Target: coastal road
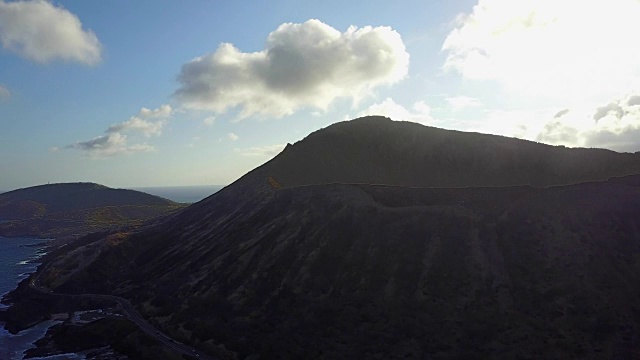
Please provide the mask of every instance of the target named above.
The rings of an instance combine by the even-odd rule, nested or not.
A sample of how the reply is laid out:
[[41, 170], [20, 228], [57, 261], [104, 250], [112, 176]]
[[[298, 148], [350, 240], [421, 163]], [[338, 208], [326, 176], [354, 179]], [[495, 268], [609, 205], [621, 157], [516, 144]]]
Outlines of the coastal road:
[[186, 355], [196, 359], [217, 360], [217, 358], [214, 358], [196, 349], [181, 343], [164, 334], [145, 320], [142, 316], [133, 306], [129, 301], [121, 297], [111, 295], [95, 294], [67, 294], [55, 293], [49, 290], [37, 286], [39, 274], [30, 281], [30, 287], [34, 290], [41, 293], [52, 296], [77, 297], [81, 297], [113, 301], [118, 304], [127, 318], [138, 326], [143, 331], [167, 347], [183, 355]]

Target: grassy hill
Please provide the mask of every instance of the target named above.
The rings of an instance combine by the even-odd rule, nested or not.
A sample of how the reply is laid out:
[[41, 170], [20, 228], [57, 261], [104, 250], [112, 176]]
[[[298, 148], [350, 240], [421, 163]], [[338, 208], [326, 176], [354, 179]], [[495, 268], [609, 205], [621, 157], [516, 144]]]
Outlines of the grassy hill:
[[114, 189], [92, 183], [67, 183], [36, 186], [12, 191], [0, 194], [0, 219], [9, 221], [0, 224], [0, 236], [26, 236], [54, 238], [65, 237], [79, 237], [93, 231], [99, 231], [120, 226], [139, 224], [151, 218], [177, 210], [184, 206], [165, 199], [134, 190]]

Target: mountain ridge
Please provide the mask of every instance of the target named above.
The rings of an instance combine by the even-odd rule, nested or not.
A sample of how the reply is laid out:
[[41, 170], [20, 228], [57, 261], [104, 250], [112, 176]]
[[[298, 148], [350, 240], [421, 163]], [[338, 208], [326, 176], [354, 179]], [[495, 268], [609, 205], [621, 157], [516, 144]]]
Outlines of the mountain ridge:
[[334, 125], [310, 135], [217, 193], [154, 225], [139, 231], [107, 237], [86, 245], [85, 252], [95, 254], [94, 262], [82, 262], [77, 251], [50, 261], [50, 272], [40, 278], [55, 291], [75, 293], [110, 292], [130, 299], [148, 318], [176, 338], [215, 354], [221, 344], [241, 357], [338, 358], [378, 357], [397, 358], [451, 357], [460, 358], [621, 357], [640, 347], [640, 307], [635, 300], [640, 294], [635, 284], [640, 278], [640, 156], [588, 149], [569, 149], [500, 137], [435, 130], [374, 117]]
[[272, 177], [282, 186], [290, 186], [318, 183], [370, 183], [419, 187], [508, 186], [527, 184], [540, 187], [599, 180], [640, 173], [640, 153], [619, 153], [603, 149], [568, 148], [501, 136], [441, 129], [408, 122], [394, 121], [384, 117], [372, 116], [334, 124], [312, 133], [303, 139], [287, 147], [273, 159], [249, 173], [265, 171], [261, 176]]

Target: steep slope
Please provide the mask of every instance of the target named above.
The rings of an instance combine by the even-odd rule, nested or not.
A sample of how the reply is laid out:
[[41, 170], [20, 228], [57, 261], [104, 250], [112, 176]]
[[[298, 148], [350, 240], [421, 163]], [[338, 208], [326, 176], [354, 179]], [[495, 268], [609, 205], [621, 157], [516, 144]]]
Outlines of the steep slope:
[[439, 129], [410, 122], [395, 122], [383, 117], [367, 117], [335, 124], [311, 134], [302, 141], [288, 147], [262, 169], [263, 174], [271, 176], [284, 186], [329, 183], [362, 183], [422, 187], [510, 186], [514, 185], [551, 186], [606, 179], [613, 176], [621, 176], [640, 173], [640, 154], [621, 154], [601, 149], [566, 148], [499, 136]]
[[183, 207], [171, 201], [138, 191], [109, 188], [98, 184], [88, 183], [67, 183], [36, 186], [12, 191], [0, 195], [0, 220], [5, 220], [0, 225], [0, 236], [64, 237], [68, 236], [77, 237], [93, 231], [98, 231], [117, 226], [130, 225]]
[[640, 176], [621, 182], [592, 183], [545, 189], [525, 187], [503, 188], [432, 189], [359, 185], [320, 185], [283, 189], [267, 198], [243, 201], [207, 215], [186, 227], [163, 226], [125, 239], [113, 239], [90, 266], [67, 279], [59, 272], [49, 280], [52, 287], [71, 292], [113, 292], [127, 296], [140, 305], [146, 315], [179, 338], [206, 348], [215, 340], [242, 355], [259, 354], [266, 357], [317, 358], [355, 358], [382, 355], [386, 358], [446, 357], [597, 358], [627, 355], [640, 344], [640, 308], [638, 304], [640, 273]]
[[[333, 125], [288, 148], [277, 157], [211, 197], [193, 205], [160, 224], [137, 233], [115, 234], [53, 261], [42, 278], [57, 291], [80, 293], [112, 292], [131, 299], [152, 320], [174, 336], [215, 353], [219, 343], [243, 356], [294, 358], [618, 358], [632, 355], [640, 346], [640, 308], [638, 304], [640, 273], [640, 176], [543, 188], [527, 186], [572, 183], [638, 172], [638, 155], [590, 149], [567, 149], [494, 136], [453, 132], [375, 118], [369, 118]], [[82, 252], [96, 255], [93, 262], [81, 261]], [[425, 137], [404, 139], [417, 133]]]

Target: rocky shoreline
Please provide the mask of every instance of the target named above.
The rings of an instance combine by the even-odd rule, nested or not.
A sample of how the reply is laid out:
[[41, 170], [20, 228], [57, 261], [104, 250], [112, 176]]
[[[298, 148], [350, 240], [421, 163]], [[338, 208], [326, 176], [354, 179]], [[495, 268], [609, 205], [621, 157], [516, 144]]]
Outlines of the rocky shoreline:
[[[158, 354], [163, 354], [161, 358], [180, 359], [180, 357], [168, 352], [156, 341], [138, 329], [136, 325], [123, 317], [113, 302], [106, 300], [51, 295], [34, 290], [30, 285], [38, 271], [42, 270], [48, 261], [56, 256], [57, 246], [50, 246], [47, 255], [29, 262], [40, 263], [37, 270], [18, 283], [17, 287], [2, 297], [1, 303], [7, 307], [0, 310], [0, 322], [4, 322], [4, 327], [10, 334], [14, 335], [32, 328], [45, 321], [53, 320], [62, 322], [50, 327], [44, 336], [34, 343], [35, 347], [25, 352], [25, 358], [33, 358], [75, 353], [83, 356], [88, 359], [109, 359], [122, 360], [131, 358], [138, 359], [156, 359]], [[40, 247], [50, 245], [49, 241], [23, 245], [27, 247]]]
[[43, 357], [73, 353], [80, 354], [89, 359], [158, 359], [182, 359], [179, 355], [166, 349], [154, 339], [143, 332], [134, 324], [124, 317], [111, 301], [75, 297], [52, 296], [35, 291], [28, 285], [35, 273], [19, 283], [18, 287], [3, 297], [2, 302], [9, 307], [0, 311], [0, 321], [5, 323], [5, 329], [14, 335], [31, 328], [47, 320], [63, 321], [49, 328], [44, 337], [34, 343], [35, 347], [26, 351], [25, 358]]
[[72, 353], [80, 354], [89, 359], [106, 359], [123, 360], [131, 358], [148, 358], [152, 350], [140, 344], [153, 344], [153, 339], [148, 338], [133, 324], [125, 319], [104, 318], [82, 324], [75, 323], [71, 320], [67, 320], [62, 323], [53, 326], [47, 331], [46, 335], [35, 343], [36, 347], [27, 351], [25, 355], [26, 359], [38, 357], [44, 357]]

